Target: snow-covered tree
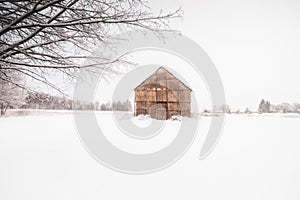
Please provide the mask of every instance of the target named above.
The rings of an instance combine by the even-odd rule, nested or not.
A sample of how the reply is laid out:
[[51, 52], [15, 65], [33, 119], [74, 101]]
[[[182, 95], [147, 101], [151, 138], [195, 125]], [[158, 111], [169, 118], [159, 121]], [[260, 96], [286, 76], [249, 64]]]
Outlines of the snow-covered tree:
[[103, 104], [105, 103], [101, 104], [100, 109], [102, 111], [106, 111], [107, 109], [105, 104]]
[[290, 103], [285, 102], [281, 104], [282, 112], [285, 113], [293, 113], [297, 112], [297, 110], [295, 106], [290, 104]]
[[300, 103], [295, 103], [294, 105], [296, 109], [296, 112], [299, 113], [300, 113]]
[[123, 102], [121, 101], [113, 102], [112, 107], [113, 110], [116, 111], [131, 111], [131, 104], [129, 100], [124, 101]]
[[231, 114], [232, 112], [229, 105], [225, 104], [225, 106], [224, 104], [222, 109], [224, 113], [226, 113]]
[[[28, 1], [14, 0], [1, 0], [0, 9], [0, 73], [8, 74], [7, 71], [11, 70], [26, 77], [30, 78], [38, 84], [45, 84], [57, 90], [61, 91], [59, 87], [52, 83], [46, 75], [51, 74], [60, 75], [74, 78], [73, 72], [80, 68], [107, 67], [103, 64], [120, 61], [119, 59], [113, 60], [108, 60], [104, 57], [89, 57], [91, 50], [100, 45], [111, 47], [110, 39], [117, 34], [133, 30], [149, 30], [158, 35], [166, 30], [170, 31], [169, 24], [170, 19], [181, 17], [181, 10], [179, 9], [169, 13], [164, 13], [154, 14], [149, 7], [147, 1], [131, 0], [114, 1], [98, 0], [32, 0]], [[84, 59], [90, 58], [95, 60], [95, 66], [86, 66], [82, 65]], [[12, 76], [0, 76], [5, 81], [13, 81]], [[21, 83], [13, 86], [28, 87]], [[123, 38], [115, 38], [119, 40]]]
[[[16, 108], [20, 106], [24, 103], [23, 98], [23, 94], [24, 90], [22, 90], [19, 86], [21, 79], [14, 71], [6, 71], [6, 73], [0, 73], [0, 116], [5, 115], [6, 111], [9, 107]], [[9, 79], [5, 79], [6, 75], [12, 77]]]
[[247, 107], [244, 112], [244, 113], [249, 114], [251, 114], [252, 113], [248, 107]]
[[266, 100], [262, 99], [259, 105], [258, 112], [261, 113], [269, 113], [270, 111], [270, 109], [271, 105], [269, 101], [264, 101]]

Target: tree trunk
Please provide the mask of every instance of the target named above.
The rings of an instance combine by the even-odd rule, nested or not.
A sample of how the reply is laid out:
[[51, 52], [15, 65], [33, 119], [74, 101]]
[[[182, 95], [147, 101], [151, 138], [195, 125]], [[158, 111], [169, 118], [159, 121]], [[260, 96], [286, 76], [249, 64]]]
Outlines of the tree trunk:
[[10, 104], [6, 104], [6, 106], [4, 103], [0, 103], [0, 116], [6, 115], [5, 114], [7, 109], [9, 105]]
[[3, 116], [4, 114], [4, 104], [2, 102], [0, 105], [0, 114], [1, 112], [0, 116]]

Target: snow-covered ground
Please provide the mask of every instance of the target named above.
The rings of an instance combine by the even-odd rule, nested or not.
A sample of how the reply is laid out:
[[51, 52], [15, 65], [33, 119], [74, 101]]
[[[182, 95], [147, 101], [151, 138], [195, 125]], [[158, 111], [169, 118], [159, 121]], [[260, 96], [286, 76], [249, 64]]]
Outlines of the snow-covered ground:
[[[8, 117], [0, 118], [0, 200], [41, 200], [68, 199], [72, 200], [81, 199], [103, 199], [107, 200], [126, 199], [135, 200], [180, 199], [197, 200], [201, 199], [260, 200], [270, 199], [275, 200], [300, 200], [300, 119], [299, 115], [227, 115], [221, 139], [211, 155], [203, 160], [197, 159], [210, 123], [210, 117], [201, 117], [199, 131], [197, 138], [186, 154], [172, 166], [156, 173], [144, 175], [129, 175], [116, 172], [103, 166], [93, 159], [81, 144], [76, 130], [72, 113], [51, 111], [45, 112], [31, 111], [31, 115], [20, 117]], [[123, 134], [116, 133], [118, 129], [115, 125], [110, 112], [97, 112], [98, 122], [111, 142], [120, 148], [131, 152], [140, 151], [150, 152], [163, 147], [163, 143], [171, 141], [180, 125], [181, 121], [168, 121], [165, 126], [166, 131], [162, 134], [147, 141], [138, 141]], [[146, 127], [149, 119], [134, 118], [133, 123], [141, 123]]]

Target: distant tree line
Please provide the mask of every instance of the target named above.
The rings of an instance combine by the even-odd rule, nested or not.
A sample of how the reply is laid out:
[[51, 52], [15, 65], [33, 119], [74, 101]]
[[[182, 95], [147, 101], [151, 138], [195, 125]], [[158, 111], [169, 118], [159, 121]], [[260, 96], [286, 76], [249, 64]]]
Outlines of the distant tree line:
[[42, 93], [29, 93], [25, 98], [25, 99], [22, 104], [19, 108], [26, 109], [44, 109], [63, 110], [71, 110], [73, 107], [73, 101], [70, 99], [62, 97], [53, 96], [48, 94]]
[[57, 110], [97, 110], [108, 111], [112, 110], [117, 111], [131, 111], [131, 104], [129, 100], [125, 101], [121, 101], [113, 102], [112, 104], [109, 102], [105, 104], [101, 104], [98, 102], [91, 102], [75, 101], [71, 99], [64, 97], [58, 97], [43, 93], [29, 93], [25, 98], [20, 106], [16, 106], [12, 108], [30, 109], [34, 109]]
[[238, 114], [243, 113], [247, 114], [258, 113], [300, 113], [300, 103], [294, 103], [292, 104], [284, 102], [284, 103], [279, 104], [275, 105], [276, 104], [271, 104], [270, 101], [262, 99], [259, 104], [257, 110], [251, 110], [247, 107], [244, 111], [237, 110], [233, 110], [230, 106], [226, 104], [219, 107], [214, 106], [213, 110], [204, 109], [204, 113], [222, 113], [233, 114], [231, 113]]
[[105, 104], [104, 103], [100, 105], [100, 110], [104, 111], [108, 111], [112, 110], [117, 111], [132, 111], [132, 109], [131, 104], [129, 100], [125, 101], [122, 101], [124, 102], [120, 101], [114, 102], [112, 104], [109, 102]]
[[276, 104], [271, 104], [270, 101], [265, 101], [267, 100], [262, 99], [259, 105], [258, 110], [259, 113], [300, 113], [300, 103], [296, 103], [292, 104], [285, 102], [280, 104], [274, 105]]
[[252, 111], [247, 107], [244, 111], [238, 110], [240, 109], [234, 110], [227, 104], [225, 104], [223, 105], [218, 107], [216, 106], [213, 107], [213, 110], [206, 109], [205, 108], [203, 112], [206, 113], [218, 113], [235, 114], [239, 114], [241, 113], [250, 114], [254, 112]]

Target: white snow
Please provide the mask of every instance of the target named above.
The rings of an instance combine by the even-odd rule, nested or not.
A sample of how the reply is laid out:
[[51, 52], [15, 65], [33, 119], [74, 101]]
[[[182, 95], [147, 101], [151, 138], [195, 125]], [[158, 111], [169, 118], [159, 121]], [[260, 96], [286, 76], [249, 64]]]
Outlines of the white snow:
[[[103, 199], [107, 200], [126, 199], [135, 200], [178, 199], [197, 200], [201, 199], [210, 200], [228, 199], [233, 200], [271, 200], [300, 200], [300, 120], [299, 115], [227, 115], [222, 137], [211, 155], [204, 160], [199, 160], [198, 156], [207, 131], [209, 126], [211, 117], [201, 117], [200, 122], [199, 133], [196, 140], [188, 151], [178, 162], [162, 171], [146, 175], [130, 175], [118, 173], [103, 166], [93, 159], [81, 144], [80, 140], [75, 130], [74, 120], [71, 112], [50, 112], [42, 113], [33, 111], [30, 116], [0, 118], [0, 200], [52, 200], [56, 199], [71, 200], [84, 199], [95, 200]], [[123, 148], [133, 152], [142, 149], [146, 152], [163, 147], [162, 143], [171, 141], [181, 122], [168, 120], [165, 126], [166, 131], [162, 134], [141, 145], [137, 144], [137, 140], [128, 137], [121, 133], [111, 136], [110, 140]], [[110, 112], [97, 112], [97, 118], [100, 124], [105, 124], [103, 128], [107, 135], [117, 129]], [[124, 138], [115, 139], [122, 134]], [[164, 142], [158, 142], [160, 138]]]
[[144, 128], [149, 126], [151, 124], [152, 120], [153, 119], [149, 116], [151, 115], [139, 115], [135, 117], [130, 118], [132, 119], [131, 120], [135, 126], [136, 125], [138, 127]]

